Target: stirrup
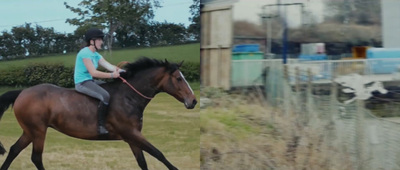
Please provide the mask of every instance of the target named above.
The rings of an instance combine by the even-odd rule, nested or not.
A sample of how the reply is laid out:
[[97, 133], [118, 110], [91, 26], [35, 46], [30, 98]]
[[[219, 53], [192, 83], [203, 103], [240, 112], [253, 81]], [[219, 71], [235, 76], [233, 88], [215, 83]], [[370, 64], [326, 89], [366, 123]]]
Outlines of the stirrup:
[[109, 133], [107, 129], [103, 126], [99, 126], [98, 128], [98, 132], [100, 135], [104, 135]]

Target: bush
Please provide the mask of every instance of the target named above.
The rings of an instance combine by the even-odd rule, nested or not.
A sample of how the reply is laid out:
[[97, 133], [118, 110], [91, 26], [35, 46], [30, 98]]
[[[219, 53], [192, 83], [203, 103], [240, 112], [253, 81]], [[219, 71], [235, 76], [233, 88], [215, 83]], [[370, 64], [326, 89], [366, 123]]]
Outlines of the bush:
[[5, 86], [23, 86], [25, 83], [25, 79], [24, 70], [18, 67], [12, 67], [11, 69], [5, 70], [0, 71], [0, 85]]
[[25, 67], [15, 67], [11, 69], [7, 70], [2, 70], [0, 73], [0, 85], [7, 86], [33, 86], [38, 84], [47, 83], [55, 84], [56, 85], [69, 88], [74, 86], [73, 77], [73, 73], [74, 69], [71, 67], [66, 67], [62, 64], [32, 64]]
[[186, 80], [190, 82], [199, 82], [200, 80], [200, 63], [186, 62], [188, 63], [183, 63], [183, 64], [180, 69], [181, 70], [183, 75], [184, 75]]
[[[49, 83], [68, 88], [74, 87], [74, 78], [73, 80], [74, 72], [74, 68], [65, 66], [61, 63], [51, 64], [37, 63], [35, 64], [31, 64], [25, 67], [12, 67], [11, 69], [5, 70], [0, 70], [0, 86], [24, 86], [26, 87], [44, 83]], [[184, 63], [180, 69], [185, 76], [186, 80], [192, 82], [200, 82], [200, 63]]]

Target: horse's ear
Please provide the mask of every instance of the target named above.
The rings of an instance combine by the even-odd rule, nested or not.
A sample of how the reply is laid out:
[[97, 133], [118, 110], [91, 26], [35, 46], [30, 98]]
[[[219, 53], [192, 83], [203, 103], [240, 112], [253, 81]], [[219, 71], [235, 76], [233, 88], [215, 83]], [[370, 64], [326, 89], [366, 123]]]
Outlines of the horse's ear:
[[118, 66], [116, 67], [122, 68], [126, 65], [130, 63], [126, 61], [122, 61], [116, 65]]
[[166, 65], [170, 65], [170, 64], [167, 60], [166, 58], [165, 61]]
[[181, 67], [184, 61], [183, 59], [178, 65], [178, 67]]

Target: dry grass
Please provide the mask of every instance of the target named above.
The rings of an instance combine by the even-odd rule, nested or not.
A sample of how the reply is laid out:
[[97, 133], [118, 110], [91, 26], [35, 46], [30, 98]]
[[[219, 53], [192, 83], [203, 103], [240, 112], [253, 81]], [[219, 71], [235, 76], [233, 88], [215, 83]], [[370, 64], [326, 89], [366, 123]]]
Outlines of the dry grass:
[[278, 108], [272, 107], [265, 103], [261, 102], [255, 97], [250, 97], [213, 92], [207, 95], [207, 89], [202, 91], [202, 97], [206, 97], [211, 98], [212, 104], [208, 107], [200, 110], [200, 115], [201, 147], [200, 152], [201, 166], [201, 170], [228, 169], [259, 170], [264, 169], [292, 170], [296, 169], [307, 170], [318, 169], [330, 170], [341, 170], [352, 169], [351, 165], [347, 156], [340, 154], [337, 148], [330, 147], [326, 143], [330, 141], [324, 136], [324, 128], [314, 129], [298, 124], [299, 117], [293, 113], [286, 115]]
[[[158, 95], [149, 105], [146, 109], [144, 115], [144, 122], [143, 133], [146, 138], [163, 153], [170, 162], [180, 169], [191, 170], [199, 169], [200, 165], [199, 160], [199, 142], [200, 138], [199, 125], [199, 109], [198, 105], [194, 110], [188, 110], [184, 108], [183, 104], [177, 101], [172, 97], [164, 93]], [[49, 128], [47, 135], [43, 157], [43, 162], [46, 169], [51, 170], [109, 170], [132, 169], [140, 169], [128, 145], [122, 141], [89, 141], [72, 138], [58, 132]], [[10, 109], [8, 109], [0, 122], [0, 140], [7, 149], [15, 142], [21, 134], [21, 130]], [[17, 170], [36, 169], [30, 159], [32, 147], [31, 145], [24, 149], [11, 165], [10, 169]], [[167, 169], [163, 164], [145, 152], [145, 155], [149, 169]], [[0, 162], [4, 162], [6, 155], [0, 157]], [[198, 88], [194, 88], [197, 97], [199, 93]]]

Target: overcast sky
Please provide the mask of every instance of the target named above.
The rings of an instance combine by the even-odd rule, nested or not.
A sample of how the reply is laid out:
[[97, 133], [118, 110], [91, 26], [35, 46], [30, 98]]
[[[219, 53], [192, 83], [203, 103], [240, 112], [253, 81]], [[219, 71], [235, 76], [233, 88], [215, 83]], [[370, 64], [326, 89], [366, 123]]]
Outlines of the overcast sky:
[[[46, 28], [53, 26], [56, 32], [67, 33], [72, 33], [77, 27], [64, 22], [68, 18], [74, 18], [79, 16], [64, 7], [64, 2], [67, 1], [70, 6], [77, 7], [82, 0], [12, 0], [0, 0], [0, 16], [2, 16], [0, 20], [0, 32], [5, 31], [10, 31], [13, 26], [19, 26], [28, 23], [37, 24]], [[180, 22], [186, 26], [190, 25], [189, 17], [191, 17], [189, 6], [193, 4], [193, 0], [160, 0], [161, 4], [164, 7], [156, 9], [154, 20], [162, 22], [166, 21], [179, 24]]]
[[[259, 16], [262, 12], [262, 5], [276, 4], [280, 1], [281, 4], [296, 3], [303, 3], [306, 11], [310, 11], [313, 16], [317, 18], [315, 19], [320, 22], [323, 20], [323, 16], [324, 6], [323, 0], [240, 0], [238, 2], [234, 3], [233, 8], [233, 16], [234, 20], [246, 20], [255, 23], [260, 24], [261, 20]], [[287, 16], [289, 26], [298, 26], [301, 24], [300, 5], [293, 6], [286, 6]], [[267, 9], [266, 13], [277, 11], [277, 7], [269, 7], [269, 10]], [[281, 7], [281, 11], [284, 12], [284, 7]]]

